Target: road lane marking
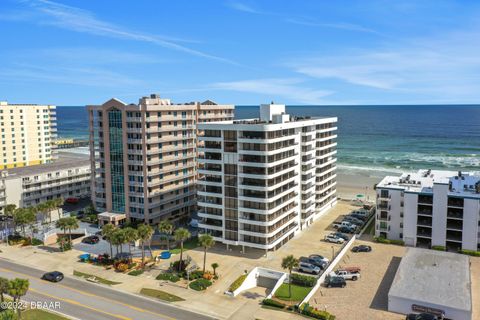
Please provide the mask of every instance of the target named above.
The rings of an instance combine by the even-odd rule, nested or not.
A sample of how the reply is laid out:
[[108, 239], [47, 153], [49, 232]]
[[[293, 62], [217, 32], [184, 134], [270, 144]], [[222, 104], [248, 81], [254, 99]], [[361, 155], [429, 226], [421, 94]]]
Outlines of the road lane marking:
[[52, 295], [42, 291], [35, 289], [31, 288], [28, 290], [44, 296], [66, 302], [67, 303], [85, 308], [91, 310], [96, 311], [94, 312], [105, 314], [109, 316], [123, 320], [132, 320], [134, 319], [130, 318], [120, 315], [113, 314], [93, 307], [88, 306], [77, 301]]
[[[80, 294], [88, 296], [102, 299], [106, 301], [126, 307], [139, 312], [148, 313], [153, 315], [162, 317], [166, 319], [172, 320], [176, 320], [176, 318], [173, 318], [166, 315], [145, 309], [124, 303], [111, 299], [107, 298], [91, 293], [64, 285], [57, 283], [56, 282], [56, 286], [59, 286], [71, 291], [76, 292]], [[43, 283], [47, 283], [46, 281], [34, 278], [30, 275], [20, 272], [12, 270], [5, 268], [0, 268], [0, 271], [3, 271], [18, 274], [32, 279], [33, 280], [38, 281]], [[119, 291], [120, 294], [124, 294], [123, 293]]]

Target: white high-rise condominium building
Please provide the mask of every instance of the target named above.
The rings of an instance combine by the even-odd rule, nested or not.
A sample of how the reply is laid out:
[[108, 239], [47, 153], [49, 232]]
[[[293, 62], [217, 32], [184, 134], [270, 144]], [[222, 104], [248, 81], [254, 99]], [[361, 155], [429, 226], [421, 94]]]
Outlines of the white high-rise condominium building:
[[201, 219], [199, 227], [214, 236], [217, 241], [230, 245], [239, 245], [267, 250], [276, 249], [293, 237], [295, 233], [308, 226], [336, 203], [336, 126], [337, 118], [296, 118], [285, 114], [285, 105], [260, 105], [260, 119], [214, 122], [198, 126], [205, 133], [200, 137], [199, 156], [199, 172], [201, 176], [198, 182], [198, 215]]
[[56, 107], [51, 105], [21, 104], [10, 104], [0, 100], [0, 170], [48, 163], [55, 159], [55, 152], [52, 139], [56, 137]]
[[219, 105], [211, 101], [174, 104], [168, 99], [163, 99], [154, 94], [149, 97], [142, 97], [137, 104], [126, 104], [116, 99], [112, 99], [101, 105], [87, 107], [89, 116], [90, 126], [91, 165], [93, 174], [92, 185], [92, 200], [97, 210], [107, 211], [113, 213], [126, 214], [127, 219], [155, 224], [162, 219], [177, 220], [188, 215], [195, 206], [195, 184], [197, 177], [197, 123], [218, 120], [233, 119], [234, 105]]
[[390, 239], [403, 240], [406, 245], [424, 247], [441, 246], [453, 250], [463, 249], [472, 250], [480, 250], [480, 172], [462, 172], [431, 170], [421, 170], [415, 173], [404, 173], [400, 177], [390, 176], [385, 177], [376, 187], [377, 193], [376, 235]]

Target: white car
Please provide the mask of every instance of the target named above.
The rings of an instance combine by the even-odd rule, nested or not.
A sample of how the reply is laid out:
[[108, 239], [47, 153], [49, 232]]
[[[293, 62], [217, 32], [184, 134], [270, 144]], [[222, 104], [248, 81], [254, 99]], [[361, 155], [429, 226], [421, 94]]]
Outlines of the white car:
[[328, 242], [340, 244], [342, 244], [346, 241], [344, 239], [336, 236], [336, 235], [331, 234], [326, 236], [325, 236], [324, 240]]

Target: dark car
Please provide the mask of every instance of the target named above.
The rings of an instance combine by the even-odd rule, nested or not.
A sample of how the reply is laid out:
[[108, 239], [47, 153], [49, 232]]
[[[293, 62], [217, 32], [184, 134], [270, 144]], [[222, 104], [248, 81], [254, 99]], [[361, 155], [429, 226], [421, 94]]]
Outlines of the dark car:
[[354, 233], [356, 231], [355, 228], [351, 228], [346, 226], [342, 226], [338, 228], [338, 232], [343, 233]]
[[365, 216], [358, 214], [353, 213], [355, 214], [350, 214], [351, 217], [355, 218], [364, 222], [368, 219], [368, 218], [369, 217]]
[[350, 237], [347, 235], [341, 232], [335, 232], [331, 234], [335, 236], [336, 236], [336, 237], [344, 239], [346, 241], [350, 240]]
[[360, 246], [356, 246], [352, 248], [352, 252], [368, 252], [372, 251], [372, 250], [371, 246], [365, 245], [358, 245]]
[[344, 278], [342, 277], [332, 276], [328, 276], [325, 281], [325, 286], [329, 288], [334, 287], [339, 287], [343, 288], [346, 286], [346, 282]]
[[64, 276], [63, 273], [62, 273], [58, 271], [52, 271], [54, 272], [49, 272], [44, 274], [41, 279], [46, 280], [52, 282], [58, 282], [62, 280], [63, 280]]
[[436, 316], [431, 314], [425, 313], [421, 313], [419, 314], [409, 314], [406, 316], [406, 320], [439, 320], [439, 317]]
[[326, 268], [327, 264], [326, 262], [315, 259], [304, 257], [300, 257], [299, 260], [299, 262], [309, 264], [311, 264], [315, 266], [321, 268], [319, 269], [323, 270]]
[[92, 235], [94, 236], [89, 236], [84, 238], [82, 241], [83, 243], [90, 244], [97, 244], [99, 241], [100, 240], [98, 236]]

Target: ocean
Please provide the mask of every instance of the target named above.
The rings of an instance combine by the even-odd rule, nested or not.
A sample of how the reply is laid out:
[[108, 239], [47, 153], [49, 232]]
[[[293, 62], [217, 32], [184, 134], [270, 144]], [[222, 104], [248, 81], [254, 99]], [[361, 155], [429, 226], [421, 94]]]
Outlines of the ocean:
[[[338, 116], [338, 168], [341, 173], [383, 177], [386, 172], [395, 173], [423, 168], [461, 170], [480, 170], [480, 106], [448, 105], [443, 106], [425, 105], [419, 106], [409, 105], [407, 106], [287, 106], [287, 112], [293, 115], [314, 117], [331, 116]], [[58, 136], [88, 139], [88, 119], [85, 107], [61, 107], [57, 108]], [[237, 119], [258, 117], [258, 106], [236, 106], [235, 115]]]

